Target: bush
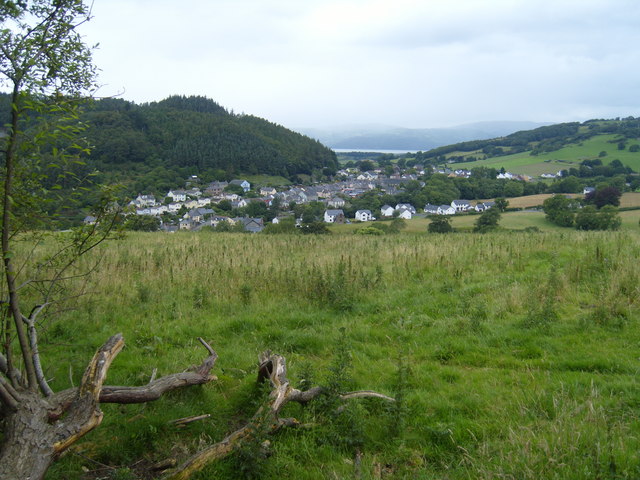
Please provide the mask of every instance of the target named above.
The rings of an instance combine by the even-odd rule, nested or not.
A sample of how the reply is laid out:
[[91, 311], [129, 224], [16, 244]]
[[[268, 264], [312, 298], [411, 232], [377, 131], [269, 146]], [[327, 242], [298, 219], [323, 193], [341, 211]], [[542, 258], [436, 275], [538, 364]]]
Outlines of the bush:
[[433, 215], [429, 217], [430, 223], [428, 226], [428, 233], [449, 233], [455, 231], [451, 225], [451, 218], [447, 216], [443, 215]]
[[146, 215], [133, 215], [128, 217], [124, 225], [126, 229], [136, 231], [143, 231], [150, 232], [159, 230], [161, 222], [159, 218], [154, 216]]
[[543, 207], [547, 220], [559, 226], [570, 227], [574, 225], [575, 213], [577, 204], [574, 200], [561, 195], [554, 195], [554, 196], [546, 199], [543, 203]]
[[618, 214], [618, 209], [610, 205], [604, 206], [602, 209], [598, 210], [593, 206], [589, 205], [581, 209], [577, 214], [575, 220], [575, 225], [578, 230], [617, 230], [621, 225], [621, 220]]
[[479, 233], [485, 233], [494, 230], [498, 228], [498, 223], [501, 217], [500, 211], [496, 208], [490, 208], [492, 209], [485, 210], [476, 221], [473, 231]]
[[355, 234], [366, 235], [383, 235], [385, 232], [381, 229], [375, 226], [367, 226], [356, 230]]

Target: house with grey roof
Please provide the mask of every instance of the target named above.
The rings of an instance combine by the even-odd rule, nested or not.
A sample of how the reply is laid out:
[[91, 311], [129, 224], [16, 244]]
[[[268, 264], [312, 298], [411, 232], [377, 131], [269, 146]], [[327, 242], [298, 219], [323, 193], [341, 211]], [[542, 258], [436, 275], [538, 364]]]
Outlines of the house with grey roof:
[[362, 222], [370, 221], [375, 220], [370, 210], [357, 210], [355, 214], [355, 219]]
[[329, 209], [324, 212], [324, 223], [334, 223], [338, 224], [341, 223], [345, 223], [345, 218], [344, 213], [342, 209]]

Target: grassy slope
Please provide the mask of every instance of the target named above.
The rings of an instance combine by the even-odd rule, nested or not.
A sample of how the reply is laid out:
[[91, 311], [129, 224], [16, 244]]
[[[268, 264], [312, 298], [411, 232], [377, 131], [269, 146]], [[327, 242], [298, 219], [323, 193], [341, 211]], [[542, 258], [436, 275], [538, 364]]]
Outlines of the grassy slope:
[[[154, 462], [173, 456], [180, 459], [243, 422], [256, 409], [254, 379], [257, 354], [266, 347], [287, 356], [291, 379], [298, 381], [311, 364], [320, 382], [335, 354], [340, 328], [344, 326], [353, 361], [355, 388], [371, 388], [393, 395], [399, 357], [409, 365], [405, 415], [397, 416], [375, 402], [365, 402], [347, 431], [317, 428], [284, 431], [272, 438], [272, 455], [261, 463], [240, 456], [211, 468], [199, 478], [240, 478], [243, 471], [265, 478], [349, 478], [355, 475], [348, 439], [362, 430], [362, 478], [419, 478], [477, 479], [614, 478], [637, 478], [640, 473], [640, 444], [638, 364], [640, 285], [637, 259], [640, 254], [640, 235], [637, 230], [618, 233], [582, 233], [569, 230], [539, 234], [451, 235], [404, 234], [370, 238], [356, 235], [304, 236], [255, 236], [236, 234], [137, 234], [106, 246], [100, 271], [88, 286], [95, 294], [78, 299], [77, 310], [64, 314], [43, 336], [42, 352], [56, 388], [68, 387], [71, 376], [76, 384], [93, 350], [115, 331], [123, 331], [128, 345], [112, 365], [108, 383], [145, 384], [154, 366], [163, 374], [197, 364], [204, 354], [194, 337], [208, 338], [219, 354], [216, 383], [176, 393], [149, 406], [104, 406], [106, 420], [52, 470], [47, 479], [81, 478], [83, 467], [96, 471], [99, 462], [113, 466], [132, 465], [141, 458]], [[212, 417], [180, 431], [166, 424], [167, 420], [210, 412]], [[285, 413], [312, 423], [317, 420], [312, 409], [293, 408]], [[105, 478], [127, 478], [127, 470], [102, 470]], [[401, 418], [405, 424], [398, 437], [391, 433]]]
[[251, 185], [257, 184], [265, 186], [283, 186], [290, 185], [293, 183], [285, 178], [280, 176], [258, 175], [245, 175], [241, 177], [253, 184]]
[[[580, 144], [570, 145], [559, 150], [534, 156], [532, 156], [527, 152], [491, 158], [480, 161], [466, 163], [452, 164], [464, 168], [472, 168], [476, 166], [485, 166], [499, 169], [503, 167], [510, 172], [538, 176], [544, 173], [555, 173], [561, 169], [566, 169], [579, 164], [582, 160], [598, 158], [600, 151], [607, 151], [607, 156], [602, 158], [604, 164], [618, 158], [625, 165], [629, 166], [636, 171], [640, 171], [640, 152], [631, 153], [626, 149], [621, 151], [617, 149], [617, 143], [608, 143], [619, 137], [615, 135], [598, 135]], [[629, 146], [638, 142], [629, 142]], [[450, 155], [461, 154], [455, 152]]]

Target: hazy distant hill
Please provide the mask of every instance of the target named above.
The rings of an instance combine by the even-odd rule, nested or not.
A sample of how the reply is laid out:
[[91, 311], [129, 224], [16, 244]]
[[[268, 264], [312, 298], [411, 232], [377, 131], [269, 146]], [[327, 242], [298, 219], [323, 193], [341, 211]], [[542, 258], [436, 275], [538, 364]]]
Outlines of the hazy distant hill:
[[315, 139], [332, 148], [339, 149], [373, 150], [377, 149], [388, 150], [426, 151], [437, 147], [466, 141], [487, 139], [505, 136], [517, 131], [533, 129], [550, 123], [542, 123], [519, 121], [497, 121], [495, 122], [480, 122], [444, 128], [412, 129], [381, 125], [358, 125], [330, 128], [302, 128], [297, 130]]

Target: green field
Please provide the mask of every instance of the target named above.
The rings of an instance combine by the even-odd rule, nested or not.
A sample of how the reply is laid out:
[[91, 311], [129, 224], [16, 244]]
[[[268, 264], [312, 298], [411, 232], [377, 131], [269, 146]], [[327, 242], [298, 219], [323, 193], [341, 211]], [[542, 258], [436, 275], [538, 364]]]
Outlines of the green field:
[[[607, 156], [600, 158], [606, 164], [615, 159], [619, 159], [623, 164], [629, 166], [635, 171], [640, 171], [640, 152], [629, 152], [628, 147], [638, 142], [631, 141], [625, 150], [617, 150], [617, 143], [618, 135], [598, 135], [579, 144], [567, 146], [556, 151], [540, 154], [536, 156], [532, 156], [527, 152], [490, 158], [480, 161], [452, 164], [452, 167], [469, 168], [484, 166], [499, 169], [503, 167], [509, 172], [537, 176], [543, 173], [556, 173], [560, 170], [576, 166], [583, 160], [599, 158], [599, 154], [603, 151], [607, 152]], [[467, 155], [478, 155], [478, 152], [464, 152]], [[449, 155], [459, 155], [463, 152], [454, 152]]]
[[[509, 230], [522, 230], [528, 227], [534, 227], [546, 232], [566, 232], [571, 230], [556, 225], [546, 220], [544, 212], [540, 210], [527, 210], [523, 211], [510, 211], [503, 213], [500, 222], [501, 228]], [[640, 214], [640, 208], [635, 210], [621, 211], [619, 214], [622, 221], [621, 230], [634, 232], [639, 230]], [[456, 230], [471, 231], [480, 214], [464, 214], [451, 216], [451, 224]], [[423, 214], [405, 222], [406, 227], [402, 232], [409, 233], [425, 233], [430, 222]], [[528, 201], [529, 197], [519, 197], [513, 202], [521, 208], [539, 207], [550, 194], [535, 195], [533, 200]], [[366, 227], [367, 223], [356, 222], [346, 225], [331, 225], [330, 230], [336, 234], [352, 234], [359, 229]], [[625, 193], [622, 199], [622, 206], [637, 207], [640, 200], [640, 193]]]
[[[372, 389], [403, 400], [395, 408], [374, 399], [354, 401], [340, 414], [319, 405], [287, 406], [284, 415], [298, 418], [306, 426], [259, 437], [271, 443], [266, 456], [260, 443], [249, 443], [233, 455], [213, 465], [196, 478], [332, 479], [339, 478], [498, 479], [531, 479], [638, 478], [640, 474], [640, 441], [638, 360], [640, 300], [640, 228], [614, 233], [582, 233], [566, 229], [557, 232], [435, 235], [408, 233], [372, 237], [357, 235], [294, 236], [193, 233], [132, 235], [104, 246], [99, 271], [88, 279], [76, 279], [90, 294], [76, 298], [41, 334], [41, 350], [55, 389], [76, 385], [94, 350], [115, 332], [123, 332], [128, 345], [111, 367], [107, 384], [144, 385], [156, 367], [160, 376], [201, 362], [205, 354], [195, 337], [205, 337], [220, 355], [214, 371], [218, 378], [210, 384], [179, 391], [148, 405], [104, 405], [105, 420], [51, 469], [47, 479], [125, 479], [153, 478], [148, 466], [171, 457], [181, 461], [251, 419], [264, 396], [255, 384], [258, 353], [268, 348], [287, 357], [292, 383], [323, 384], [335, 376], [337, 361], [351, 359], [352, 367], [342, 385], [344, 389]], [[167, 423], [172, 419], [209, 413], [211, 417], [179, 429]], [[505, 215], [504, 222], [522, 225], [527, 212]]]
[[253, 185], [268, 186], [275, 186], [273, 187], [290, 185], [293, 183], [284, 177], [280, 176], [260, 175], [246, 175], [242, 176]]

